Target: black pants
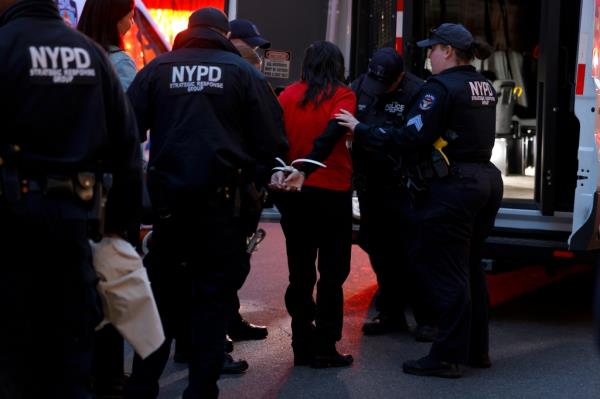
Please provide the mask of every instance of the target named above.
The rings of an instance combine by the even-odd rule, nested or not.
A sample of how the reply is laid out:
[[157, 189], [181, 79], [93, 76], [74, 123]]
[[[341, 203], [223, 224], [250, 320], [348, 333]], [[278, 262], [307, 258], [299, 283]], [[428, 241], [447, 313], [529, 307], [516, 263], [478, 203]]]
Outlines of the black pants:
[[189, 384], [183, 395], [183, 399], [214, 398], [218, 396], [217, 381], [219, 377], [224, 356], [223, 345], [227, 320], [232, 297], [244, 279], [243, 265], [247, 255], [245, 251], [245, 238], [239, 217], [234, 216], [233, 201], [220, 198], [207, 199], [202, 196], [174, 201], [171, 218], [158, 220], [153, 229], [152, 247], [143, 262], [147, 268], [167, 339], [161, 348], [144, 360], [136, 356], [134, 360], [132, 375], [126, 388], [126, 398], [156, 398], [159, 390], [158, 380], [168, 359], [173, 336], [186, 336], [191, 325], [191, 349], [189, 367]]
[[[189, 327], [183, 327], [178, 330], [174, 338], [176, 342], [176, 353], [180, 353], [184, 355], [187, 355], [191, 349], [191, 343], [192, 339], [191, 334], [191, 320], [186, 320], [182, 322], [183, 326], [187, 323]], [[239, 311], [241, 306], [239, 298], [238, 291], [236, 290], [231, 299], [230, 303], [229, 316], [226, 331], [228, 332], [242, 323], [243, 319]], [[243, 266], [242, 264], [239, 271], [241, 280], [241, 286], [246, 281], [250, 268], [250, 261], [249, 257]], [[240, 286], [238, 290], [242, 287]]]
[[418, 232], [414, 255], [416, 264], [427, 285], [432, 306], [438, 316], [439, 333], [431, 349], [430, 355], [440, 360], [459, 363], [466, 363], [470, 357], [475, 358], [488, 353], [488, 312], [489, 302], [486, 282], [481, 263], [481, 247], [492, 228], [502, 199], [503, 185], [500, 173], [492, 164], [461, 163], [456, 165], [455, 171], [451, 176], [431, 182], [428, 196], [420, 203], [417, 210]]
[[15, 399], [45, 398], [54, 399], [77, 399], [90, 398], [89, 379], [94, 326], [101, 320], [101, 312], [95, 288], [97, 280], [91, 261], [91, 252], [87, 237], [86, 212], [73, 200], [62, 200], [45, 198], [35, 193], [26, 195], [13, 206], [0, 200], [0, 312], [2, 319], [0, 330], [0, 397]]
[[[292, 327], [293, 341], [299, 342], [307, 339], [306, 335], [312, 330], [312, 323], [316, 321], [316, 336], [318, 341], [324, 345], [332, 345], [341, 338], [343, 322], [343, 285], [350, 271], [350, 265], [352, 230], [351, 193], [304, 187], [300, 193], [283, 193], [277, 204], [282, 216], [281, 223], [286, 240], [289, 274], [289, 284], [285, 296], [286, 307], [292, 318]], [[317, 286], [316, 303], [312, 296], [316, 282]], [[317, 268], [319, 273], [319, 279], [317, 283]], [[318, 266], [314, 265], [318, 256]]]
[[250, 255], [246, 256], [243, 260], [244, 263], [240, 265], [240, 269], [239, 269], [241, 281], [234, 294], [231, 299], [230, 306], [230, 313], [228, 323], [227, 330], [233, 329], [240, 325], [243, 319], [240, 313], [240, 309], [241, 305], [240, 303], [238, 291], [242, 286], [245, 282], [249, 274], [250, 270]]
[[409, 247], [415, 236], [416, 229], [412, 215], [412, 208], [408, 193], [396, 190], [384, 190], [378, 187], [369, 187], [364, 191], [359, 193], [361, 216], [360, 232], [358, 241], [361, 246], [369, 255], [370, 261], [377, 278], [379, 293], [376, 303], [376, 308], [380, 313], [392, 318], [404, 318], [404, 311], [407, 305], [411, 305], [417, 325], [431, 325], [435, 323], [433, 314], [427, 307], [425, 303], [424, 287], [419, 285], [420, 281], [413, 266], [409, 260]]
[[95, 391], [106, 389], [122, 383], [124, 372], [124, 340], [120, 334], [113, 325], [108, 324], [95, 333], [95, 341], [93, 353], [92, 369]]

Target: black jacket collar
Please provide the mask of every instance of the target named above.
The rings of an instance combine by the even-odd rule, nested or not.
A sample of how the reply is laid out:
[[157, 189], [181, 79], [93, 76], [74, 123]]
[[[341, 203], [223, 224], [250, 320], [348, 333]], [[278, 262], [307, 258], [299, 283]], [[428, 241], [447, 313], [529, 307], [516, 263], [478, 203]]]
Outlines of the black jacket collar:
[[219, 49], [240, 55], [238, 51], [232, 43], [225, 37], [217, 32], [205, 27], [192, 27], [194, 28], [189, 28], [179, 33], [174, 40], [173, 49], [174, 50], [181, 48], [204, 48]]
[[9, 7], [0, 17], [0, 27], [16, 19], [21, 18], [29, 17], [47, 19], [61, 19], [55, 2], [51, 0], [21, 0]]
[[475, 72], [476, 70], [477, 69], [473, 66], [468, 64], [466, 65], [459, 65], [454, 67], [448, 68], [440, 72], [439, 75], [444, 74], [451, 73], [457, 71], [464, 71]]

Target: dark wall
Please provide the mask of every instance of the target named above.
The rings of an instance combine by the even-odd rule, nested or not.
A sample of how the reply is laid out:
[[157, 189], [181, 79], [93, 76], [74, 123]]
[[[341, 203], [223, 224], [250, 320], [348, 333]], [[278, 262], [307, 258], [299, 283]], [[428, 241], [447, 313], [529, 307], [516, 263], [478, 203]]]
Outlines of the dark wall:
[[271, 50], [291, 50], [292, 54], [290, 76], [288, 80], [276, 78], [269, 79], [274, 88], [283, 87], [300, 78], [301, 66], [305, 48], [315, 40], [325, 40], [328, 11], [328, 0], [304, 0], [300, 1], [270, 0], [254, 0], [250, 1], [239, 1], [237, 7], [237, 17], [251, 20], [258, 28], [262, 35], [272, 42]]

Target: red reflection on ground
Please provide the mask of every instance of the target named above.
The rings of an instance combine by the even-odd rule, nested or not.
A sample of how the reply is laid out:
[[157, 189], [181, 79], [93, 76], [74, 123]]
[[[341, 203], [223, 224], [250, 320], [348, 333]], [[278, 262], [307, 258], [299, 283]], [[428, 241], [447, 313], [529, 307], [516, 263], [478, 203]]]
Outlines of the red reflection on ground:
[[569, 276], [586, 271], [591, 270], [592, 265], [579, 264], [557, 269], [552, 273], [548, 273], [543, 266], [531, 266], [511, 272], [488, 276], [488, 281], [491, 306], [496, 306], [514, 299], [524, 294], [550, 284], [555, 283]]

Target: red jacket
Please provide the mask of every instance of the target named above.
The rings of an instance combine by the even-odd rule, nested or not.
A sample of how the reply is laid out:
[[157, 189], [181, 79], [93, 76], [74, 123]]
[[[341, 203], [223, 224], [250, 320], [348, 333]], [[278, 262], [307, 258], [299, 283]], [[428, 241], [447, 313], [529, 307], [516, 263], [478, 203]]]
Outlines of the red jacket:
[[[280, 94], [279, 100], [283, 109], [284, 122], [289, 144], [288, 162], [305, 157], [312, 151], [314, 140], [324, 132], [330, 120], [335, 119], [334, 115], [344, 109], [354, 113], [356, 108], [356, 98], [354, 93], [350, 88], [342, 86], [337, 88], [332, 98], [323, 102], [316, 108], [310, 103], [304, 107], [299, 106], [307, 87], [307, 83], [300, 81], [290, 85]], [[346, 145], [346, 137], [342, 135], [329, 156], [323, 162], [327, 167], [318, 169], [307, 177], [304, 185], [338, 191], [348, 191], [351, 187], [352, 166], [350, 154]]]

